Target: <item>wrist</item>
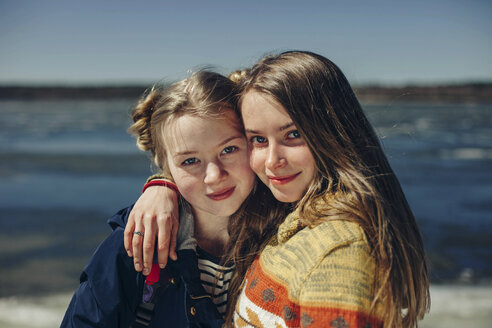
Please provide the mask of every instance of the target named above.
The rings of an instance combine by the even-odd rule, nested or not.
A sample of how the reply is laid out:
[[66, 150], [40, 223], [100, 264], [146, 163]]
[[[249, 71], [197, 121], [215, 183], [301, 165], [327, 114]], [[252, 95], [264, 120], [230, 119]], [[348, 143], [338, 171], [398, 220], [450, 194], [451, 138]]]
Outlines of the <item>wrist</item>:
[[170, 181], [171, 183], [173, 182], [173, 178], [169, 175], [161, 173], [158, 173], [148, 177], [149, 178], [145, 181], [148, 182], [155, 180], [163, 180]]
[[146, 182], [142, 190], [142, 193], [144, 193], [147, 188], [153, 186], [161, 186], [166, 187], [174, 191], [179, 197], [180, 195], [179, 190], [175, 184], [169, 181], [165, 180], [157, 179], [156, 179]]

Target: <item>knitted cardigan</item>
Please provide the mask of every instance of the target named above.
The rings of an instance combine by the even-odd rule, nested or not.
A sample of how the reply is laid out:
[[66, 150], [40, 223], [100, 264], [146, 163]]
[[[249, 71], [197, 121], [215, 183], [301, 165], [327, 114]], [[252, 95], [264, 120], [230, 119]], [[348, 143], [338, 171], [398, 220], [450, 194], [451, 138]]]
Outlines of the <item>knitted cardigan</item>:
[[280, 226], [277, 234], [254, 261], [246, 275], [242, 291], [235, 306], [234, 327], [333, 327], [337, 328], [360, 327], [382, 327], [383, 310], [381, 304], [377, 303], [373, 312], [368, 313], [375, 294], [374, 282], [376, 265], [365, 234], [360, 226], [349, 221], [337, 220], [326, 221], [312, 228], [302, 226], [298, 213], [294, 210]]

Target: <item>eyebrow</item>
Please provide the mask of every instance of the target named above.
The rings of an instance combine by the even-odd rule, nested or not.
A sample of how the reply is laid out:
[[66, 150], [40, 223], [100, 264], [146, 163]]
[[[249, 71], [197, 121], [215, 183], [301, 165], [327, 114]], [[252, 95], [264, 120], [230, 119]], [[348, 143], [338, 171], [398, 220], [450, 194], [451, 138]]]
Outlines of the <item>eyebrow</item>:
[[[293, 126], [295, 126], [294, 122], [290, 122], [282, 126], [277, 130], [282, 131], [283, 131], [292, 127]], [[248, 133], [254, 134], [258, 134], [260, 132], [253, 130], [249, 129], [245, 129], [245, 132]]]
[[[235, 135], [237, 136], [232, 136], [228, 138], [227, 138], [217, 145], [219, 147], [224, 145], [235, 139], [240, 139], [244, 137], [241, 135]], [[187, 155], [198, 153], [198, 151], [194, 150], [188, 150], [190, 151], [186, 151], [178, 152], [174, 153], [174, 156], [178, 156]]]
[[240, 139], [244, 137], [242, 134], [240, 135], [232, 136], [228, 138], [227, 138], [217, 146], [220, 146], [224, 145], [228, 143], [232, 140], [239, 138]]
[[197, 151], [185, 151], [181, 152], [178, 152], [174, 153], [174, 157], [175, 156], [189, 155], [192, 154], [197, 153]]

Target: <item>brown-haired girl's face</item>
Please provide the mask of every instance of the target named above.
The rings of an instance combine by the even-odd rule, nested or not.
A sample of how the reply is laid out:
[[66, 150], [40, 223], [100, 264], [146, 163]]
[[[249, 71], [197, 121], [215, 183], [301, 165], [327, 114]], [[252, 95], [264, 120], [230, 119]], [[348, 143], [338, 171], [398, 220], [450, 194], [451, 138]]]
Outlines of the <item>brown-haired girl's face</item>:
[[189, 115], [183, 115], [167, 124], [166, 131], [164, 137], [166, 142], [168, 163], [170, 171], [182, 196], [191, 204], [196, 215], [230, 216], [237, 210], [250, 193], [254, 185], [255, 177], [249, 166], [246, 140], [240, 129], [240, 123], [233, 110], [226, 110], [221, 118], [206, 118]]
[[315, 162], [311, 152], [301, 136], [292, 120], [283, 106], [272, 97], [254, 90], [250, 90], [242, 97], [241, 112], [250, 150], [250, 163], [251, 167], [265, 185], [267, 185], [277, 199], [282, 202], [294, 202], [300, 200], [306, 192], [315, 175]]

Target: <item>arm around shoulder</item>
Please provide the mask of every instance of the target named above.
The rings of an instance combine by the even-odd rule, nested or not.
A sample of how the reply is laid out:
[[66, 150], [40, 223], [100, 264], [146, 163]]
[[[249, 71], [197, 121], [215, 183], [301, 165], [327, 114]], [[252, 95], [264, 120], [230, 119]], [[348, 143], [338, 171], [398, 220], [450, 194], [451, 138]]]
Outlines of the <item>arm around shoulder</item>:
[[[159, 175], [150, 177], [143, 189], [143, 193], [135, 204], [128, 218], [128, 224], [126, 225], [124, 242], [128, 255], [133, 257], [135, 270], [142, 271], [147, 275], [151, 267], [154, 256], [155, 243], [157, 238], [158, 262], [161, 268], [164, 268], [167, 263], [169, 255], [173, 260], [177, 260], [176, 247], [176, 236], [179, 224], [178, 219], [178, 202], [179, 192], [177, 192], [177, 188], [169, 178]], [[133, 236], [135, 232], [143, 233], [143, 238]]]

